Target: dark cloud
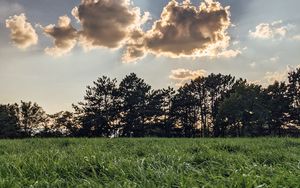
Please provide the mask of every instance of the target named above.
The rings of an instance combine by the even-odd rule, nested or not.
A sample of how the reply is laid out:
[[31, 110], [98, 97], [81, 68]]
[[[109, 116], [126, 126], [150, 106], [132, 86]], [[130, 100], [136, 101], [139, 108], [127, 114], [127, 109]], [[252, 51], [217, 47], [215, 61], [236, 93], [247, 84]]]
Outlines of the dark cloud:
[[80, 43], [86, 48], [102, 47], [113, 48], [117, 48], [121, 46], [123, 42], [125, 42], [130, 33], [133, 28], [138, 27], [141, 21], [140, 13], [140, 9], [132, 6], [131, 1], [127, 0], [82, 0], [81, 4], [77, 7], [73, 9], [72, 13], [80, 22], [82, 26], [82, 30], [79, 32], [80, 36]]
[[180, 3], [175, 0], [169, 1], [163, 9], [160, 18], [155, 21], [150, 29], [143, 31], [142, 26], [150, 17], [149, 13], [145, 13], [142, 17], [139, 7], [134, 7], [131, 0], [82, 0], [79, 6], [72, 9], [72, 14], [82, 26], [77, 30], [71, 25], [71, 21], [69, 17], [65, 16], [59, 18], [58, 25], [50, 25], [44, 28], [44, 32], [48, 35], [54, 38], [54, 47], [46, 48], [46, 53], [56, 56], [61, 56], [71, 51], [78, 42], [85, 49], [90, 49], [100, 47], [104, 47], [112, 49], [121, 47], [125, 47], [125, 52], [123, 56], [123, 62], [129, 62], [143, 57], [148, 53], [173, 57], [200, 57], [204, 56], [213, 57], [234, 57], [240, 53], [240, 51], [228, 50], [230, 39], [227, 31], [231, 24], [229, 7], [223, 7], [219, 2], [212, 0], [206, 0], [198, 6], [193, 5], [190, 0], [185, 0]]
[[[219, 0], [220, 3], [225, 6], [230, 6], [230, 11], [232, 15], [231, 18], [233, 22], [237, 22], [243, 17], [246, 12], [247, 14], [250, 4], [254, 2], [253, 1], [245, 0]], [[168, 4], [170, 0], [157, 0], [153, 1], [153, 0], [146, 1], [147, 3], [147, 8], [152, 14], [156, 15], [160, 15], [161, 12], [163, 8], [164, 7]], [[196, 4], [200, 2], [202, 0], [191, 0], [192, 3]]]
[[205, 2], [201, 3], [199, 7], [192, 5], [190, 1], [186, 0], [179, 4], [176, 0], [171, 0], [166, 6], [163, 11], [159, 20], [155, 21], [151, 29], [143, 34], [138, 39], [134, 38], [128, 45], [123, 58], [124, 61], [131, 61], [141, 57], [138, 56], [134, 57], [136, 54], [141, 56], [143, 55], [142, 50], [145, 53], [150, 52], [156, 54], [160, 54], [173, 57], [192, 56], [192, 57], [199, 56], [207, 56], [216, 57], [228, 47], [230, 38], [227, 33], [227, 30], [231, 24], [230, 17], [229, 7], [222, 7], [220, 3], [210, 0], [206, 0]]
[[50, 48], [46, 48], [45, 51], [48, 54], [54, 56], [61, 56], [69, 52], [73, 49], [77, 42], [77, 30], [72, 27], [70, 18], [66, 16], [63, 16], [59, 18], [57, 26], [53, 25], [50, 25], [44, 28], [44, 32], [55, 39], [54, 43], [54, 47]]

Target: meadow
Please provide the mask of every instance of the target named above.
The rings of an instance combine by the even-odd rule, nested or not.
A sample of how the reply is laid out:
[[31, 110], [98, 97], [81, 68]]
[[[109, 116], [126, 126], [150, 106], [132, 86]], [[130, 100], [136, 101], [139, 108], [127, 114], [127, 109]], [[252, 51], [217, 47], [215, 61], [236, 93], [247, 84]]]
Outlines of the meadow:
[[258, 187], [300, 187], [300, 139], [286, 138], [267, 138], [193, 139], [171, 139], [149, 138], [132, 139], [124, 138], [108, 139], [94, 138], [90, 139], [84, 138], [40, 139], [35, 138], [20, 140], [0, 140], [0, 187], [103, 187]]

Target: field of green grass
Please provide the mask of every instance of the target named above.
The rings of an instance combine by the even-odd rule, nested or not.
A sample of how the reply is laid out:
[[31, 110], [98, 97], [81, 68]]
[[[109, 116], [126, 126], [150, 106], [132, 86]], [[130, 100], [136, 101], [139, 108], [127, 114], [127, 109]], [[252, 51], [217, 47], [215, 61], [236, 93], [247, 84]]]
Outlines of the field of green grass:
[[284, 138], [226, 139], [160, 139], [156, 138], [126, 139], [36, 139], [14, 140], [0, 140], [0, 187], [123, 187], [250, 187], [300, 187], [300, 139]]

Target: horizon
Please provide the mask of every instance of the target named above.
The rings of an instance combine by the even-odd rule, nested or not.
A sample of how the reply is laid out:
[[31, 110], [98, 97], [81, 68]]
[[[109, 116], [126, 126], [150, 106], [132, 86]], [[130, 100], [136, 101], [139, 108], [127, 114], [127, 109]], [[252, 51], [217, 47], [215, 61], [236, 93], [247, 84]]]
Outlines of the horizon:
[[[44, 108], [46, 112], [51, 114], [63, 110], [71, 110], [72, 104], [82, 100], [87, 85], [91, 85], [94, 80], [103, 75], [118, 79], [118, 83], [126, 75], [133, 72], [155, 88], [177, 87], [191, 79], [213, 73], [230, 74], [238, 78], [244, 78], [249, 81], [264, 85], [270, 84], [276, 80], [283, 81], [287, 78], [287, 73], [300, 65], [299, 61], [300, 37], [300, 15], [294, 14], [300, 2], [295, 0], [281, 1], [265, 1], [255, 0], [251, 1], [229, 0], [211, 1], [207, 0], [200, 11], [199, 5], [205, 1], [178, 1], [178, 4], [163, 0], [152, 2], [148, 0], [139, 0], [128, 1], [122, 0], [123, 4], [110, 0], [101, 5], [90, 1], [42, 1], [38, 3], [32, 0], [24, 2], [20, 0], [5, 0], [0, 2], [0, 52], [1, 56], [0, 67], [0, 84], [1, 90], [0, 103], [12, 103], [22, 101], [35, 101]], [[84, 11], [89, 8], [96, 10], [105, 10], [109, 8], [117, 10], [113, 15], [96, 14], [104, 23], [90, 19], [90, 11]], [[164, 22], [178, 25], [176, 37], [168, 37], [175, 31], [163, 25]], [[171, 11], [182, 10], [177, 20], [168, 18], [168, 14], [173, 15]], [[196, 30], [202, 35], [195, 37], [190, 26], [199, 24]], [[155, 22], [161, 22], [162, 28], [155, 28]], [[105, 17], [116, 22], [108, 23], [101, 17]], [[209, 21], [204, 20], [200, 17], [205, 13]], [[155, 35], [163, 33], [165, 38], [161, 39]], [[97, 28], [88, 25], [97, 23]], [[112, 32], [115, 37], [108, 38]], [[101, 29], [103, 25], [107, 26], [105, 30]], [[141, 38], [134, 38], [136, 33]], [[187, 12], [191, 17], [185, 18]], [[160, 15], [165, 7], [164, 15]]]

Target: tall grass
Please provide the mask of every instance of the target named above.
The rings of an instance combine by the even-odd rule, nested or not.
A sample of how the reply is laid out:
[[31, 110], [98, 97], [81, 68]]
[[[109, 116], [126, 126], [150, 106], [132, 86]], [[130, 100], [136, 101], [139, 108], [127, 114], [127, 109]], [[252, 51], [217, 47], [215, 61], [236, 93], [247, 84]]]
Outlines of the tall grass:
[[153, 138], [131, 139], [71, 139], [36, 139], [14, 140], [0, 140], [0, 187], [121, 187], [300, 187], [300, 140], [289, 138], [267, 138], [245, 139], [159, 139]]

